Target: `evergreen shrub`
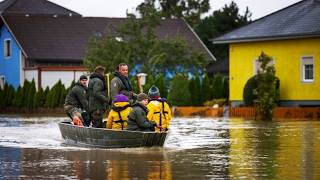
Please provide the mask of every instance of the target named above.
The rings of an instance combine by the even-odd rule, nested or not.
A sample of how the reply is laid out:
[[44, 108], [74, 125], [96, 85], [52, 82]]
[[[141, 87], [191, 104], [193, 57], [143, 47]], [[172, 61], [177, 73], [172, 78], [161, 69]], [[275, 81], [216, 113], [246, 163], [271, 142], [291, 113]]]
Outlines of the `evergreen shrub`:
[[172, 105], [177, 106], [189, 106], [191, 103], [191, 98], [189, 88], [189, 83], [187, 77], [184, 76], [180, 74], [177, 74], [172, 80], [170, 89], [168, 95], [168, 101], [172, 103]]

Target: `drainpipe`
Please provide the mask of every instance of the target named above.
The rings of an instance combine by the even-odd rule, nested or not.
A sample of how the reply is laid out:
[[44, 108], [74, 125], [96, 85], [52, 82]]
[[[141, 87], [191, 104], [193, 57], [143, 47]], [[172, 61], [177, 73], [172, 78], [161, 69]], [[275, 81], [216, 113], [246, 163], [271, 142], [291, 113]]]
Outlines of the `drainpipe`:
[[41, 79], [41, 74], [42, 70], [41, 67], [38, 67], [38, 90], [41, 86], [41, 81], [42, 77]]

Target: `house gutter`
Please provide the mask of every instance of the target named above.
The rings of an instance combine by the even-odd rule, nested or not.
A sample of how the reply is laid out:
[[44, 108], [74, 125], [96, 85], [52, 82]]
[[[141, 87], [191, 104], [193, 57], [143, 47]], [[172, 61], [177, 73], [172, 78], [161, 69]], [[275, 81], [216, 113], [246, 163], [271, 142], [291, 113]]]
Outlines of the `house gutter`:
[[298, 39], [303, 38], [307, 38], [320, 37], [320, 34], [316, 34], [311, 35], [312, 34], [308, 35], [304, 35], [286, 36], [274, 36], [263, 38], [264, 37], [256, 38], [239, 39], [219, 40], [215, 41], [214, 39], [209, 40], [212, 41], [213, 44], [224, 44], [235, 43], [250, 42], [267, 41], [283, 40]]

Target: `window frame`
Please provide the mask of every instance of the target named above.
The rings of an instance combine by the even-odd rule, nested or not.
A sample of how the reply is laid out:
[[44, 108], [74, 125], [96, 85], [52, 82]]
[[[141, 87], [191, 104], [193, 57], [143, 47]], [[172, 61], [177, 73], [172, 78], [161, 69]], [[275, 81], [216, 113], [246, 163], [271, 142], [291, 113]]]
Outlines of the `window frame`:
[[[258, 70], [261, 69], [261, 63], [258, 62], [259, 57], [258, 59], [258, 57], [254, 59], [253, 62], [253, 75], [257, 75], [258, 74]], [[272, 59], [268, 64], [268, 66], [272, 65], [275, 66], [275, 58], [270, 58]]]
[[[312, 55], [307, 55], [309, 56], [305, 55], [307, 56], [302, 56], [300, 59], [300, 73], [301, 77], [300, 78], [302, 83], [313, 83], [315, 80], [315, 69], [314, 56]], [[306, 79], [306, 74], [305, 65], [310, 65], [309, 63], [305, 62], [304, 63], [304, 59], [306, 62], [306, 59], [311, 59], [312, 63], [312, 79]]]
[[[4, 53], [4, 57], [7, 59], [12, 57], [12, 42], [11, 42], [12, 40], [8, 38], [4, 39], [4, 44], [3, 49]], [[9, 42], [9, 44], [6, 43]]]

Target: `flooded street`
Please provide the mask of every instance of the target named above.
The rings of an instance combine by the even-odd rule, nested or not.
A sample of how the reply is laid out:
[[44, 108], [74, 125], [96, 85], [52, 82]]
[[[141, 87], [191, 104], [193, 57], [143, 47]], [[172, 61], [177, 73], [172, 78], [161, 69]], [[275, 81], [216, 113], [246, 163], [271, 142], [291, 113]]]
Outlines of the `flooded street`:
[[31, 118], [9, 117], [0, 116], [0, 179], [96, 179], [241, 179], [320, 179], [320, 121], [279, 121], [269, 122], [251, 121], [238, 118], [239, 119], [187, 118], [174, 118], [171, 125], [170, 132], [163, 148], [156, 147], [146, 148], [98, 149], [69, 146], [63, 143], [57, 123], [66, 118]]

